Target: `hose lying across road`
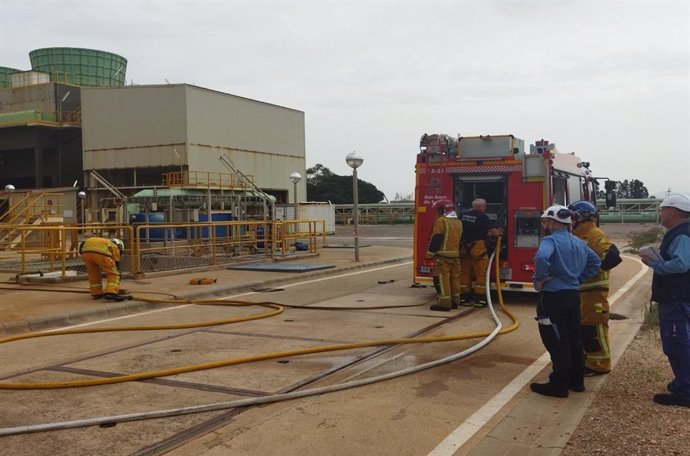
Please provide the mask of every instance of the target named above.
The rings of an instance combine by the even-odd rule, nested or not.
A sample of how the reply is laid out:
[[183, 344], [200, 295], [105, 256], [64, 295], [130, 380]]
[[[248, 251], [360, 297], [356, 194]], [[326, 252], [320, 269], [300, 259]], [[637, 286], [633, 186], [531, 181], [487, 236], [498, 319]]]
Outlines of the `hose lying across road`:
[[[496, 325], [493, 331], [455, 335], [412, 338], [393, 338], [324, 346], [234, 358], [219, 361], [99, 379], [43, 383], [0, 383], [0, 389], [16, 390], [68, 388], [101, 385], [161, 377], [196, 371], [265, 360], [317, 353], [378, 346], [443, 342], [482, 338], [476, 345], [447, 357], [409, 368], [373, 377], [324, 387], [241, 400], [180, 408], [79, 420], [0, 429], [0, 436], [14, 435], [100, 425], [111, 425], [122, 422], [175, 416], [250, 406], [287, 400], [353, 388], [399, 377], [448, 363], [466, 356], [484, 347], [498, 335], [513, 331], [519, 327], [519, 320], [505, 306], [502, 298], [498, 267], [499, 262], [492, 254], [489, 264], [495, 266], [499, 307], [513, 322], [506, 329], [496, 314], [490, 294], [490, 274], [486, 274], [486, 284], [488, 308]], [[342, 308], [283, 305], [271, 302], [251, 302], [232, 300], [161, 300], [137, 297], [136, 299], [151, 302], [163, 302], [242, 306], [256, 305], [273, 309], [268, 312], [224, 320], [187, 324], [156, 326], [116, 327], [65, 330], [26, 334], [0, 338], [0, 343], [38, 337], [111, 331], [126, 331], [180, 329], [220, 325], [269, 317], [281, 313], [284, 307], [314, 309], [343, 310]], [[357, 310], [412, 306], [400, 306], [356, 307]], [[500, 252], [500, 239], [495, 251]]]

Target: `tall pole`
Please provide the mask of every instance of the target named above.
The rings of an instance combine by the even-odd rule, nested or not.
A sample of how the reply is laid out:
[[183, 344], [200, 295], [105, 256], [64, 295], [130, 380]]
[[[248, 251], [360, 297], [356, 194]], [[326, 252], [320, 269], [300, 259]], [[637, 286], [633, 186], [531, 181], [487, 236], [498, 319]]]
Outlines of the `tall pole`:
[[[297, 172], [292, 172], [289, 177], [290, 180], [293, 184], [293, 209], [294, 213], [293, 220], [298, 220], [298, 215], [297, 211], [298, 207], [297, 190], [297, 185], [302, 178], [301, 174]], [[295, 231], [297, 228], [295, 225]], [[289, 204], [289, 197], [288, 202]]]
[[357, 168], [353, 168], [353, 212], [354, 234], [354, 242], [355, 262], [359, 262], [359, 236], [358, 227], [359, 223], [358, 200], [358, 187]]
[[359, 262], [359, 231], [358, 227], [359, 223], [358, 196], [358, 187], [357, 168], [363, 164], [364, 159], [355, 152], [352, 152], [346, 156], [346, 162], [353, 170], [353, 208], [354, 238], [355, 262]]
[[294, 182], [293, 184], [293, 188], [294, 204], [293, 202], [294, 207], [293, 212], [294, 210], [294, 220], [297, 220], [298, 218], [297, 207], [297, 182]]

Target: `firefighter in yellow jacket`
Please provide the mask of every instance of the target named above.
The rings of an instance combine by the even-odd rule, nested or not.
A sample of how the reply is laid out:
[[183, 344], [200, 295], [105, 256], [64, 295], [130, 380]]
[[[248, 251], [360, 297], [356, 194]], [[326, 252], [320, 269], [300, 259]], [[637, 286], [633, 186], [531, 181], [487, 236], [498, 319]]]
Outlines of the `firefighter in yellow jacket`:
[[426, 255], [426, 259], [434, 259], [434, 285], [438, 294], [438, 303], [430, 306], [430, 310], [441, 311], [449, 311], [460, 304], [460, 263], [459, 254], [460, 240], [462, 233], [462, 225], [456, 214], [454, 204], [448, 200], [439, 200], [433, 206], [438, 217], [435, 219]]
[[[125, 300], [126, 296], [119, 294], [120, 290], [120, 277], [119, 264], [122, 252], [124, 251], [124, 244], [122, 240], [114, 238], [110, 239], [98, 237], [91, 237], [81, 244], [79, 250], [82, 260], [87, 267], [90, 292], [93, 299], [105, 299], [119, 302]], [[104, 291], [102, 286], [101, 273], [106, 273], [107, 283]]]
[[607, 299], [609, 288], [609, 270], [621, 262], [620, 253], [615, 245], [611, 243], [607, 236], [597, 225], [598, 210], [590, 201], [578, 201], [567, 207], [573, 212], [573, 234], [586, 242], [591, 249], [599, 256], [602, 261], [600, 272], [580, 285], [581, 326], [581, 337], [586, 354], [585, 367], [585, 376], [592, 376], [605, 374], [611, 371], [611, 355], [608, 332], [609, 326], [609, 304]]

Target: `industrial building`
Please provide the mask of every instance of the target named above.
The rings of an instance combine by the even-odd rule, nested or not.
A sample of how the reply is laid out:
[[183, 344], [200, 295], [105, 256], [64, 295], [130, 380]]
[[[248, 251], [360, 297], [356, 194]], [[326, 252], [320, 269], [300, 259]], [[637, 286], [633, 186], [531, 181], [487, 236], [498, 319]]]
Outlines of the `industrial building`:
[[[127, 59], [109, 52], [77, 48], [45, 48], [30, 52], [31, 71], [0, 67], [0, 183], [13, 185], [18, 192], [37, 188], [52, 189], [77, 187], [86, 191], [86, 221], [114, 221], [133, 213], [161, 212], [168, 221], [198, 221], [199, 213], [224, 212], [237, 219], [283, 217], [289, 202], [306, 200], [306, 180], [296, 183], [289, 178], [294, 171], [305, 177], [305, 135], [304, 112], [187, 84], [145, 85], [125, 85]], [[283, 213], [267, 213], [266, 208], [275, 204], [284, 204]]]

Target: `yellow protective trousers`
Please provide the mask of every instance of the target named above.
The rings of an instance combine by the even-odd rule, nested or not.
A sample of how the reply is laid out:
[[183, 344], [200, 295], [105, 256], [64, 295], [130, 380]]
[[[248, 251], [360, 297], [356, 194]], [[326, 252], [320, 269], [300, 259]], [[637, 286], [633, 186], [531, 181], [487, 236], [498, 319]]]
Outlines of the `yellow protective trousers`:
[[104, 292], [102, 287], [101, 272], [105, 272], [107, 279], [105, 293], [119, 294], [120, 285], [120, 274], [117, 268], [114, 260], [110, 257], [102, 254], [91, 252], [83, 252], [82, 259], [87, 268], [90, 292], [91, 296], [102, 295]]
[[438, 296], [438, 305], [449, 308], [451, 308], [451, 304], [460, 305], [460, 259], [451, 257], [434, 256], [434, 283]]
[[607, 289], [598, 288], [580, 292], [581, 328], [581, 337], [586, 355], [585, 366], [595, 371], [605, 373], [611, 371], [611, 356], [608, 331], [609, 327], [609, 304], [607, 300], [608, 293]]
[[460, 259], [461, 263], [460, 276], [461, 290], [463, 295], [468, 295], [473, 292], [484, 297], [486, 293], [485, 283], [488, 265], [488, 258], [486, 246], [484, 240], [478, 240], [469, 244], [467, 248], [461, 248], [461, 252]]

